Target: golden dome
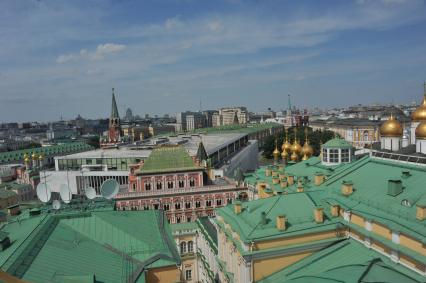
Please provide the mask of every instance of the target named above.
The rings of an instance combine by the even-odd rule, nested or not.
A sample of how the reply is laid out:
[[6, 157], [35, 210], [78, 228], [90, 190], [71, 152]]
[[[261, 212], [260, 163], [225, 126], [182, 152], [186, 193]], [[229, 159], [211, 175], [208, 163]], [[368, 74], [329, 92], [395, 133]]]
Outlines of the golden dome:
[[32, 159], [34, 160], [37, 159], [37, 154], [34, 152], [32, 155]]
[[282, 145], [282, 149], [283, 153], [285, 151], [290, 152], [291, 150], [291, 145], [288, 141], [287, 138], [284, 143]]
[[24, 163], [28, 164], [30, 160], [28, 156], [24, 158]]
[[296, 139], [295, 140], [291, 148], [291, 151], [296, 154], [299, 155], [301, 152], [302, 148]]
[[426, 121], [426, 93], [421, 104], [411, 115], [411, 117], [412, 121], [418, 122], [422, 121]]
[[290, 158], [291, 158], [292, 161], [297, 161], [298, 159], [298, 154], [297, 154], [294, 152], [293, 152]]
[[44, 158], [44, 155], [42, 154], [40, 154], [38, 158], [41, 162]]
[[274, 158], [274, 159], [278, 159], [280, 155], [280, 152], [277, 147], [277, 140], [275, 140], [275, 149], [272, 154]]
[[401, 137], [403, 134], [403, 128], [401, 124], [397, 121], [393, 115], [391, 115], [391, 117], [381, 125], [380, 130], [380, 135], [383, 137]]
[[416, 140], [417, 139], [426, 139], [426, 122], [421, 122], [417, 127], [415, 131]]
[[282, 159], [287, 159], [289, 155], [288, 151], [284, 150], [283, 150], [281, 154]]
[[310, 159], [309, 158], [305, 153], [302, 158], [303, 161]]
[[314, 152], [313, 148], [312, 147], [309, 143], [308, 140], [306, 140], [302, 148], [301, 153], [302, 155], [306, 155], [308, 158], [312, 156]]
[[274, 158], [278, 158], [280, 156], [280, 152], [277, 147], [276, 147], [272, 154], [273, 154]]

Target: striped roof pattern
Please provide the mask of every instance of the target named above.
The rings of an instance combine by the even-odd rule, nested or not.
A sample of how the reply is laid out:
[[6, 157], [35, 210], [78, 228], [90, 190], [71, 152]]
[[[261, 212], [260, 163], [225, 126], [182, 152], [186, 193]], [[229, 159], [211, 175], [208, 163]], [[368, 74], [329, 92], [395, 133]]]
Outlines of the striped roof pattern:
[[196, 170], [201, 170], [201, 168], [196, 165], [191, 157], [187, 151], [181, 146], [161, 146], [156, 148], [152, 151], [150, 155], [145, 161], [143, 166], [138, 173], [144, 174], [148, 173], [150, 174], [154, 173], [169, 172], [178, 172]]
[[28, 149], [20, 150], [5, 152], [0, 153], [0, 164], [3, 163], [17, 162], [23, 160], [25, 152], [29, 157], [32, 153], [36, 153], [37, 155], [42, 154], [48, 156], [74, 153], [77, 152], [86, 151], [94, 149], [94, 147], [87, 144], [83, 142], [74, 142], [70, 143], [59, 144], [52, 146], [40, 147]]

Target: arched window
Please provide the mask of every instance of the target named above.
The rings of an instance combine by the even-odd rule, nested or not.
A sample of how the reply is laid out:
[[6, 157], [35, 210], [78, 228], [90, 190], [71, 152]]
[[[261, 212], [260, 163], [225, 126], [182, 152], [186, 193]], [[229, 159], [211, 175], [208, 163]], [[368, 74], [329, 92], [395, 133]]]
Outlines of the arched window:
[[192, 253], [193, 251], [193, 241], [189, 241], [187, 246], [188, 252], [188, 253]]
[[186, 242], [181, 242], [180, 245], [180, 253], [182, 254], [186, 253], [186, 249], [187, 247]]
[[189, 182], [190, 187], [194, 187], [195, 185], [195, 181], [192, 177]]
[[196, 201], [196, 208], [200, 208], [201, 206], [201, 202], [200, 201]]
[[168, 188], [171, 189], [173, 188], [173, 182], [169, 181], [168, 184]]
[[159, 181], [157, 181], [156, 188], [157, 186], [157, 190], [163, 189], [162, 188], [162, 183]]
[[148, 190], [146, 191], [151, 190], [151, 184], [149, 183], [145, 183], [145, 190]]
[[180, 203], [175, 203], [175, 209], [180, 209], [181, 208]]
[[177, 183], [179, 184], [179, 188], [183, 188], [184, 186], [184, 182], [185, 181], [181, 180]]

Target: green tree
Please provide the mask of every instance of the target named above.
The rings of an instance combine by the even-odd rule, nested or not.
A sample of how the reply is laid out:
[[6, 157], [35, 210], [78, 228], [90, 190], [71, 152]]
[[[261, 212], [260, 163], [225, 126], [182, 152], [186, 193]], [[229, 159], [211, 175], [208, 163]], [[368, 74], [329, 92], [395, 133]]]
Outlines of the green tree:
[[[308, 130], [308, 137], [310, 145], [313, 147], [315, 156], [320, 154], [321, 143], [322, 144], [333, 138], [336, 134], [334, 132], [327, 130], [322, 131], [318, 130], [313, 131], [311, 127], [298, 127], [297, 130], [297, 138], [302, 146], [305, 141], [305, 128], [309, 129]], [[269, 159], [273, 158], [272, 153], [275, 148], [275, 138], [277, 141], [278, 147], [281, 152], [281, 147], [284, 141], [285, 135], [280, 135], [278, 136], [269, 136], [266, 140], [262, 149], [264, 157]], [[295, 130], [294, 132], [295, 127], [290, 127], [288, 130], [288, 140], [293, 143], [295, 135]]]

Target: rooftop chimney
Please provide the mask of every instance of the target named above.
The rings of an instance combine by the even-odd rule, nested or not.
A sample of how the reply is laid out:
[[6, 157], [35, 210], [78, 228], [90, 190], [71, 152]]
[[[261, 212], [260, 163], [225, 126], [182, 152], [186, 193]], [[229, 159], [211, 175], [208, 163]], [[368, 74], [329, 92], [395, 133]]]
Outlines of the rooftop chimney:
[[286, 216], [284, 215], [280, 215], [276, 217], [276, 228], [280, 231], [285, 231], [286, 229]]
[[323, 223], [324, 221], [323, 208], [321, 207], [316, 207], [314, 210], [314, 214], [315, 222], [319, 223]]
[[323, 173], [319, 172], [318, 171], [315, 175], [314, 180], [314, 184], [317, 186], [321, 185], [324, 181], [325, 179], [325, 175]]
[[353, 183], [350, 181], [343, 181], [342, 184], [341, 191], [343, 195], [348, 196], [352, 194], [353, 192]]
[[234, 211], [236, 215], [237, 213], [237, 215], [241, 213], [242, 209], [242, 205], [240, 201], [236, 201], [234, 205]]

